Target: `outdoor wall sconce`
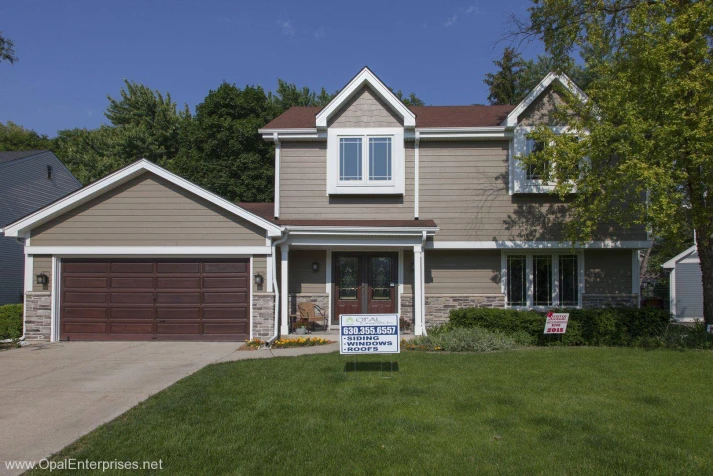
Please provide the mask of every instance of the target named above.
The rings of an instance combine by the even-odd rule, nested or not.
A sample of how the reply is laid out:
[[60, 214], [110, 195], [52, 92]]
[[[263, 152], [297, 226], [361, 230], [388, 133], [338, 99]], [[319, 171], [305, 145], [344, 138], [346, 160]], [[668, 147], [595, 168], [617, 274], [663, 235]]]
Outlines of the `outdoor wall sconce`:
[[36, 284], [41, 285], [47, 285], [49, 281], [49, 277], [45, 274], [43, 273], [39, 273], [41, 274], [36, 275]]
[[262, 286], [264, 281], [264, 279], [262, 275], [258, 273], [259, 274], [255, 274], [254, 279], [255, 284], [258, 286]]
[[319, 263], [315, 261], [315, 262], [312, 263], [312, 268], [313, 272], [317, 272], [319, 269]]

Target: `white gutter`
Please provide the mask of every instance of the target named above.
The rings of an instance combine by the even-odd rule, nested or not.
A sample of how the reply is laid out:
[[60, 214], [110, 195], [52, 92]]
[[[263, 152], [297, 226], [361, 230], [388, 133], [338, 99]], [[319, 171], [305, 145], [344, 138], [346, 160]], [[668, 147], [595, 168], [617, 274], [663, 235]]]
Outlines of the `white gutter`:
[[425, 322], [425, 251], [426, 247], [427, 235], [425, 230], [422, 235], [422, 241], [421, 264], [421, 293], [419, 305], [421, 307], [422, 331], [423, 335], [426, 336], [428, 335]]
[[276, 247], [286, 241], [289, 236], [289, 230], [284, 230], [284, 235], [281, 239], [272, 242], [271, 248], [272, 264], [272, 277], [275, 301], [274, 308], [274, 335], [265, 343], [269, 346], [279, 337], [279, 317], [280, 311], [279, 307], [280, 299], [280, 292], [277, 283]]

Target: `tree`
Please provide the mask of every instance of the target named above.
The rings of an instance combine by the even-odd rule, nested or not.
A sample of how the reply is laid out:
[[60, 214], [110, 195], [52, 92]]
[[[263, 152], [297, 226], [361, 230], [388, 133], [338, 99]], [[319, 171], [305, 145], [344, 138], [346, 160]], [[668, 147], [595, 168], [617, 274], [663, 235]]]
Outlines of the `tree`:
[[329, 103], [336, 93], [329, 94], [323, 86], [319, 95], [307, 87], [299, 88], [293, 83], [288, 83], [282, 79], [278, 79], [278, 86], [275, 93], [270, 92], [268, 96], [270, 103], [275, 107], [275, 111], [278, 115], [293, 106], [317, 106], [322, 107]]
[[557, 65], [570, 61], [573, 51], [586, 50], [602, 52], [586, 63], [591, 79], [587, 92], [590, 100], [581, 103], [569, 93], [567, 110], [557, 114], [574, 131], [587, 131], [576, 141], [540, 126], [534, 136], [552, 145], [540, 152], [519, 159], [524, 163], [542, 166], [549, 160], [557, 165], [547, 171], [557, 194], [563, 197], [577, 188], [571, 202], [571, 219], [566, 226], [571, 239], [590, 240], [600, 222], [612, 219], [626, 226], [648, 226], [658, 238], [676, 237], [688, 223], [694, 228], [702, 273], [705, 322], [713, 325], [713, 140], [713, 11], [709, 3], [683, 0], [677, 2], [640, 0], [541, 0], [529, 8], [529, 20], [514, 24], [519, 34], [540, 37]]
[[7, 61], [13, 64], [18, 60], [14, 50], [14, 42], [8, 38], [2, 35], [2, 33], [0, 30], [0, 62]]
[[487, 73], [483, 82], [489, 87], [488, 101], [493, 105], [504, 105], [517, 104], [528, 91], [523, 91], [521, 77], [522, 69], [525, 64], [522, 59], [521, 55], [512, 48], [506, 47], [501, 58], [492, 62], [500, 69], [495, 73]]
[[0, 151], [35, 150], [40, 150], [49, 149], [51, 142], [46, 135], [41, 135], [33, 130], [29, 130], [10, 121], [5, 124], [0, 123]]
[[585, 67], [570, 60], [566, 65], [556, 65], [553, 57], [545, 55], [538, 55], [535, 60], [528, 60], [524, 61], [519, 73], [519, 84], [521, 97], [513, 104], [519, 103], [529, 92], [533, 90], [546, 75], [552, 71], [560, 71], [566, 73], [581, 89], [586, 90], [590, 82], [590, 78]]
[[394, 91], [392, 90], [399, 100], [400, 100], [407, 106], [425, 106], [425, 102], [418, 97], [412, 91], [408, 96], [404, 96], [404, 93], [400, 90]]

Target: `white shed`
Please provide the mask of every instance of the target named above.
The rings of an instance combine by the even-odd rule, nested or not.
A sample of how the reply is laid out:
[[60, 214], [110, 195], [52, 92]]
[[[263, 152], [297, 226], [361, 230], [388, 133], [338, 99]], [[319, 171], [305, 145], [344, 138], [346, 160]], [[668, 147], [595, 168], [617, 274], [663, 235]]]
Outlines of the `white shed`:
[[670, 277], [670, 311], [676, 320], [687, 322], [703, 319], [703, 299], [702, 276], [696, 244], [665, 263], [663, 268], [671, 270]]

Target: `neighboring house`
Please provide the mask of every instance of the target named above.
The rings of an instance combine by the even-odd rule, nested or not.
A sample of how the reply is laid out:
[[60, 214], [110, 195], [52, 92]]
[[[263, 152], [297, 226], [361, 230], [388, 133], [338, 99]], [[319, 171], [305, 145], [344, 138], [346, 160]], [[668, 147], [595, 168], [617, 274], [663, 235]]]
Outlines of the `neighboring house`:
[[[32, 150], [28, 151], [18, 151], [0, 152], [0, 228], [26, 215], [39, 209], [81, 187], [79, 182], [52, 152], [44, 150]], [[12, 303], [23, 303], [24, 254], [23, 245], [14, 238], [3, 237], [0, 232], [0, 305]]]
[[664, 263], [663, 267], [670, 270], [669, 292], [670, 296], [670, 311], [675, 319], [686, 322], [690, 322], [703, 319], [703, 296], [702, 273], [696, 244], [683, 252]]
[[27, 338], [72, 339], [176, 339], [215, 340], [266, 339], [289, 332], [290, 315], [301, 301], [318, 303], [335, 326], [341, 313], [398, 313], [421, 335], [427, 327], [446, 320], [450, 309], [466, 306], [533, 308], [638, 305], [638, 250], [651, 246], [644, 228], [625, 229], [613, 223], [602, 223], [596, 240], [578, 245], [562, 242], [567, 204], [551, 194], [535, 170], [523, 170], [515, 156], [539, 146], [527, 138], [535, 124], [550, 123], [554, 106], [562, 101], [552, 83], [558, 82], [583, 98], [583, 94], [567, 77], [550, 74], [517, 106], [447, 106], [407, 107], [366, 67], [324, 108], [293, 107], [258, 131], [275, 145], [275, 203], [233, 204], [143, 159], [7, 227], [6, 234], [26, 238], [26, 279], [38, 273], [38, 263], [51, 263], [50, 293], [27, 292], [26, 300], [34, 307], [51, 307], [50, 316], [27, 312]]

